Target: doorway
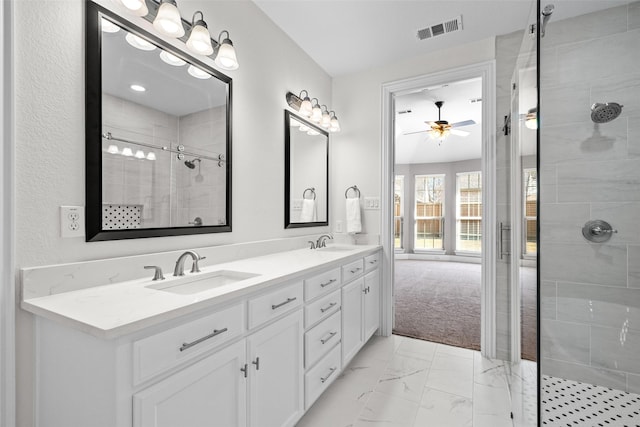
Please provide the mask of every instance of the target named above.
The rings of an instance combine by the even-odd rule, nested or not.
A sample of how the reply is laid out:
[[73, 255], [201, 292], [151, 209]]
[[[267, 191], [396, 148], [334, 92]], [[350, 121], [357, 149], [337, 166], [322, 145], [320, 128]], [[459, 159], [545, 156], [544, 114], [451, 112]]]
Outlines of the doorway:
[[[446, 242], [469, 242], [474, 229], [462, 226], [470, 224], [456, 205], [459, 193], [458, 178], [463, 179], [459, 174], [476, 173], [477, 187], [484, 189], [480, 194], [481, 218], [474, 233], [482, 237], [481, 245], [490, 248], [495, 248], [495, 157], [495, 137], [492, 126], [481, 126], [480, 135], [481, 142], [479, 160], [476, 167], [466, 171], [455, 171], [450, 179], [453, 190], [450, 210], [456, 219], [447, 221], [445, 200], [437, 200], [438, 185], [444, 188], [447, 184], [438, 180], [436, 172], [412, 172], [409, 166], [409, 174], [396, 173], [396, 135], [403, 130], [396, 127], [397, 120], [396, 101], [402, 97], [423, 93], [425, 89], [431, 89], [461, 82], [476, 80], [480, 82], [479, 97], [480, 123], [495, 123], [495, 64], [491, 61], [383, 85], [383, 184], [382, 205], [388, 208], [382, 211], [383, 219], [382, 242], [389, 267], [384, 272], [385, 288], [382, 333], [390, 334], [394, 328], [396, 306], [394, 302], [398, 290], [394, 287], [396, 245], [401, 246], [405, 252], [420, 245], [431, 253], [419, 253], [422, 262], [431, 257], [430, 261], [442, 261], [446, 257], [458, 256], [475, 259], [469, 265], [476, 265], [480, 268], [479, 299], [480, 347], [484, 355], [494, 358], [496, 349], [495, 274], [495, 249], [480, 251], [480, 255], [468, 256], [463, 250], [455, 251], [455, 243], [451, 246]], [[396, 175], [403, 176], [402, 185], [406, 196], [408, 187], [413, 187], [411, 197], [406, 197], [402, 209], [398, 209], [396, 193]], [[442, 147], [446, 141], [435, 137], [436, 143]], [[409, 219], [406, 214], [412, 212], [414, 217]], [[445, 109], [446, 102], [441, 108], [441, 115]], [[444, 209], [439, 213], [437, 204]], [[424, 121], [431, 120], [432, 115]], [[469, 159], [456, 159], [462, 161]]]

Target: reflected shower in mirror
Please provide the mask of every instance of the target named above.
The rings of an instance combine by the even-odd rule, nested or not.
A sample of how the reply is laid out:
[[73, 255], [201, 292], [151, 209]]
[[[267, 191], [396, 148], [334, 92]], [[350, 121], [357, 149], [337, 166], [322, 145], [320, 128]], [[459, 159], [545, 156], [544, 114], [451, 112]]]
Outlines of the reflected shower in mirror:
[[[230, 117], [231, 79], [92, 3], [88, 1], [87, 27], [87, 240], [100, 240], [230, 231]], [[98, 154], [94, 148], [102, 147]]]
[[321, 128], [285, 110], [285, 228], [292, 228], [322, 226], [328, 225], [328, 133]]

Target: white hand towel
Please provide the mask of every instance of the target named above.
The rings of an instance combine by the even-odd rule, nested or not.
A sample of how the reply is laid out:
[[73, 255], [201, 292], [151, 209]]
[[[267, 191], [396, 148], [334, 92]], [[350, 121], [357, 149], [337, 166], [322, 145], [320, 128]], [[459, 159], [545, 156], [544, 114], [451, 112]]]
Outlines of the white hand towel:
[[362, 231], [360, 208], [360, 198], [346, 198], [346, 229], [347, 233], [358, 233]]
[[303, 199], [302, 203], [302, 207], [300, 215], [300, 222], [316, 222], [316, 215], [315, 200], [311, 199]]

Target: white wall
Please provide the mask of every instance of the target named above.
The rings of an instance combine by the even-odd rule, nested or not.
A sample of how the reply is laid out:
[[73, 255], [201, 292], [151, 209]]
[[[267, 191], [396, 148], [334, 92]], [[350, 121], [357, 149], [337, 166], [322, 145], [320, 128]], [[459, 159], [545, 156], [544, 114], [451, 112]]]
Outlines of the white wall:
[[[381, 146], [382, 140], [381, 129], [381, 89], [383, 83], [419, 76], [494, 59], [495, 55], [494, 37], [483, 40], [455, 47], [440, 55], [427, 54], [352, 75], [341, 76], [334, 78], [332, 107], [336, 112], [341, 124], [341, 133], [332, 134], [331, 166], [333, 171], [340, 171], [332, 175], [333, 179], [331, 186], [331, 214], [330, 223], [334, 225], [336, 220], [344, 220], [345, 214], [344, 192], [347, 187], [358, 184], [363, 198], [367, 196], [381, 197]], [[367, 210], [363, 212], [363, 233], [380, 234], [380, 211]]]
[[[285, 92], [306, 89], [314, 96], [331, 105], [331, 78], [250, 1], [181, 1], [179, 5], [184, 17], [190, 19], [195, 10], [202, 10], [212, 33], [216, 36], [223, 29], [228, 30], [237, 50], [240, 69], [228, 73], [233, 79], [233, 233], [228, 233], [87, 243], [81, 238], [61, 239], [59, 227], [59, 205], [84, 205], [84, 0], [40, 0], [16, 2], [15, 8], [16, 198], [16, 259], [18, 268], [197, 247], [319, 233], [328, 228], [284, 230], [283, 226], [284, 136]], [[32, 386], [31, 358], [32, 317], [20, 310], [18, 316], [18, 426], [32, 426], [31, 392]]]

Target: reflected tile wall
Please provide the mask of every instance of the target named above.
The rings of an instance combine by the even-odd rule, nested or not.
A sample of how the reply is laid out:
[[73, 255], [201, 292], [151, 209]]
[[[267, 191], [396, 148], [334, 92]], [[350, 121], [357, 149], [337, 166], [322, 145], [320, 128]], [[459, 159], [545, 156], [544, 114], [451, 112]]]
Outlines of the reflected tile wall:
[[[543, 374], [624, 390], [637, 392], [640, 378], [640, 265], [640, 124], [640, 14], [640, 1], [565, 20], [550, 21], [541, 48], [541, 145], [540, 202], [541, 275], [542, 279], [541, 314], [544, 320], [541, 332], [542, 350], [541, 370]], [[596, 244], [588, 242], [581, 236], [581, 228], [590, 218], [609, 221], [618, 232], [606, 243]], [[614, 121], [597, 125], [590, 121], [590, 106], [596, 102], [617, 102], [624, 105], [623, 113]]]

